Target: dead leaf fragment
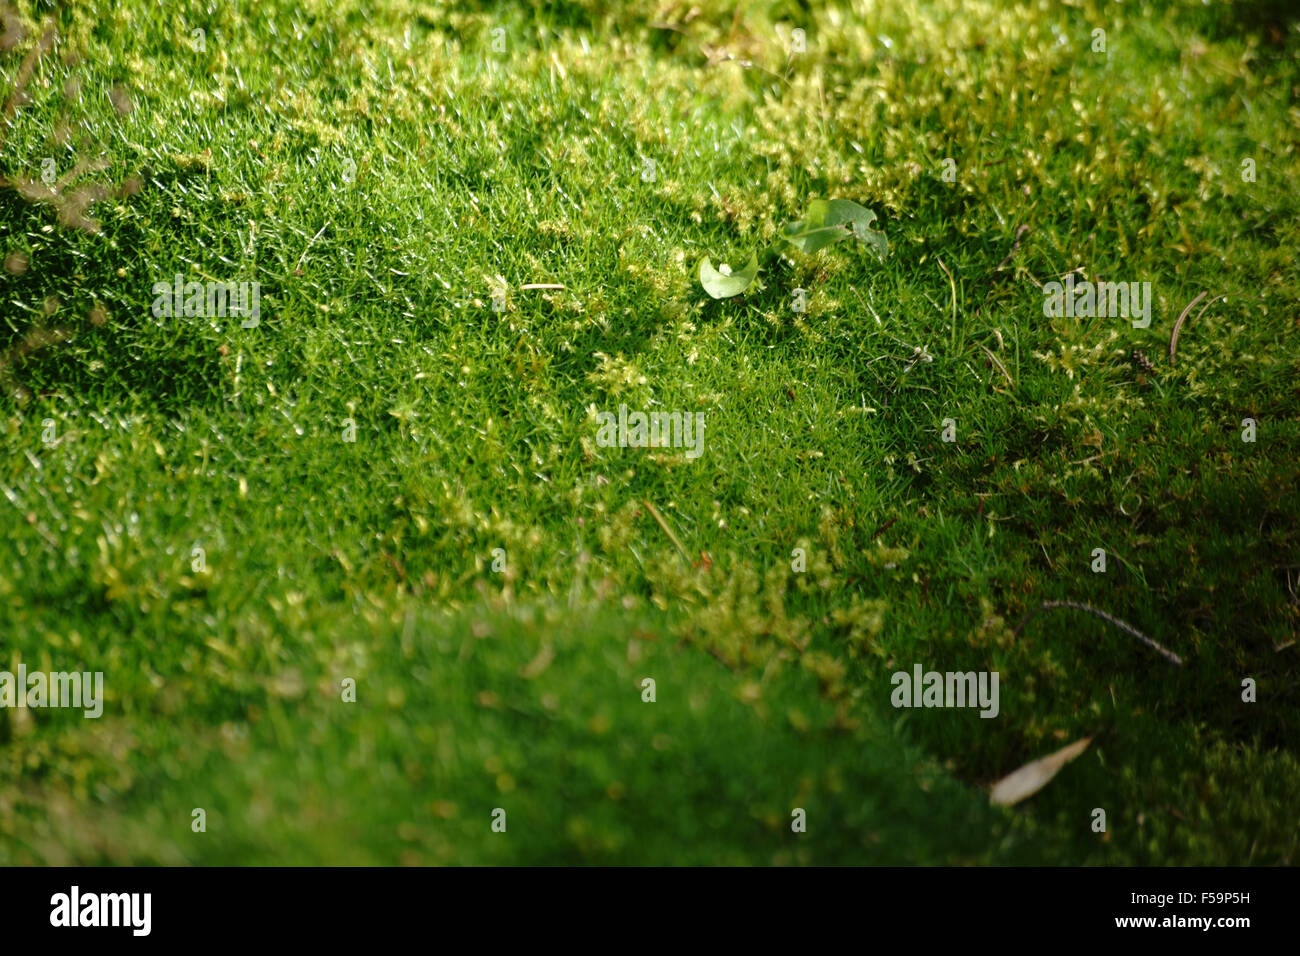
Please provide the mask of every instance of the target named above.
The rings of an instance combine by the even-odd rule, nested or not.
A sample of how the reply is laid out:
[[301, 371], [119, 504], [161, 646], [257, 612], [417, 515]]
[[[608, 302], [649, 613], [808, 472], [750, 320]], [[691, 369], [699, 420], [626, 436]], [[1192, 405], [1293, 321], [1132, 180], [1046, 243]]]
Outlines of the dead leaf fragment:
[[1073, 743], [1047, 756], [1026, 764], [994, 784], [990, 798], [992, 804], [1010, 806], [1038, 792], [1067, 764], [1086, 750], [1093, 738], [1087, 737]]
[[549, 644], [544, 644], [534, 658], [519, 671], [519, 676], [528, 680], [532, 680], [538, 677], [550, 666], [555, 656], [553, 647]]

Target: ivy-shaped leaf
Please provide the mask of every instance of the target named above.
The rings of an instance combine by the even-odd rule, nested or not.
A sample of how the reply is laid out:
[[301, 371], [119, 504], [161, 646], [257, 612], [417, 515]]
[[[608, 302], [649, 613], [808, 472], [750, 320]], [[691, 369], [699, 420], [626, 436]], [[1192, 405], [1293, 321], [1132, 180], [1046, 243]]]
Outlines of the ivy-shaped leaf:
[[783, 231], [784, 237], [803, 252], [811, 254], [851, 235], [873, 246], [881, 257], [887, 256], [888, 246], [884, 234], [871, 228], [877, 217], [875, 213], [852, 201], [839, 199], [817, 199], [810, 202], [805, 218], [801, 221], [788, 224]]
[[807, 221], [788, 223], [782, 230], [784, 238], [805, 254], [811, 254], [852, 235], [849, 231], [839, 226], [823, 227], [810, 227]]

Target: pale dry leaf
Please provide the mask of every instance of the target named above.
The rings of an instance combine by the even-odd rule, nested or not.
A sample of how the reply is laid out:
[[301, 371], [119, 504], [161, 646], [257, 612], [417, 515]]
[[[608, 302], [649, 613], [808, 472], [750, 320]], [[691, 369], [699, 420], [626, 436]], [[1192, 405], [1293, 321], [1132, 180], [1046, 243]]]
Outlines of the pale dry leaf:
[[994, 784], [990, 798], [992, 804], [1010, 806], [1038, 792], [1058, 773], [1063, 766], [1083, 753], [1091, 743], [1092, 737], [1087, 737], [1073, 743], [1047, 756], [1026, 764]]
[[553, 647], [549, 644], [544, 644], [534, 658], [519, 671], [519, 676], [527, 680], [534, 680], [548, 668], [554, 659], [555, 655]]

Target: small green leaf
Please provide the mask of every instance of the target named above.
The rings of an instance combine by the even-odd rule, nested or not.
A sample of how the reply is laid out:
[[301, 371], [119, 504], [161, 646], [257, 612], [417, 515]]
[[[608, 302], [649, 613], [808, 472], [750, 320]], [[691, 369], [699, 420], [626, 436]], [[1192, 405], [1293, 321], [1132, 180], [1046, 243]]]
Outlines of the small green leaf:
[[850, 237], [851, 233], [844, 226], [818, 227], [809, 227], [806, 222], [795, 222], [787, 225], [783, 230], [784, 238], [801, 251], [807, 254], [812, 254], [836, 242]]
[[699, 275], [701, 284], [709, 295], [716, 299], [729, 298], [744, 292], [754, 281], [760, 269], [756, 254], [752, 254], [749, 262], [740, 272], [732, 272], [725, 264], [716, 270], [707, 256], [701, 261]]
[[866, 230], [862, 233], [858, 234], [858, 238], [873, 247], [881, 259], [885, 258], [888, 254], [888, 242], [883, 232], [874, 230]]
[[882, 257], [887, 255], [888, 247], [884, 234], [871, 228], [877, 217], [875, 213], [854, 202], [840, 199], [818, 199], [810, 202], [804, 221], [788, 224], [783, 231], [784, 237], [804, 253], [813, 253], [851, 235], [871, 245]]
[[882, 258], [887, 255], [888, 249], [887, 241], [883, 233], [872, 228], [872, 224], [876, 222], [877, 217], [874, 212], [856, 203], [847, 200], [833, 199], [826, 202], [825, 225], [846, 224], [858, 239], [871, 245]]

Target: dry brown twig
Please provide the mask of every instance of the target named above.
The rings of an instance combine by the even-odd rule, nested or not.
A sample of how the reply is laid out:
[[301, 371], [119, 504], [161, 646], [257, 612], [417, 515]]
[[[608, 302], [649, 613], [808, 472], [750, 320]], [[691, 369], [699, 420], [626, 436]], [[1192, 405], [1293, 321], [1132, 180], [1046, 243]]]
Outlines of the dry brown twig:
[[[130, 175], [120, 182], [88, 182], [72, 186], [83, 175], [100, 173], [112, 165], [106, 158], [80, 159], [53, 183], [22, 176], [0, 177], [0, 188], [10, 188], [26, 201], [50, 206], [55, 210], [59, 224], [97, 235], [102, 225], [89, 213], [93, 204], [109, 197], [122, 198], [139, 192], [143, 183], [139, 175]], [[27, 90], [36, 75], [42, 60], [61, 41], [52, 20], [47, 18], [41, 25], [42, 34], [24, 56], [0, 109], [0, 151], [4, 148], [19, 111], [32, 100]], [[70, 338], [74, 331], [64, 326], [46, 328], [37, 321], [18, 340], [0, 353], [0, 389], [8, 394], [22, 396], [28, 392], [16, 380], [15, 369], [33, 353]], [[0, 0], [0, 53], [6, 53], [19, 47], [30, 36], [13, 6]], [[15, 250], [4, 257], [4, 269], [15, 275], [28, 271], [29, 257]], [[119, 113], [129, 112], [129, 98], [124, 89], [115, 88], [109, 95]], [[92, 326], [102, 326], [107, 320], [107, 312], [97, 302], [88, 316]], [[74, 78], [64, 83], [64, 95], [70, 98], [79, 95], [80, 81]], [[68, 129], [70, 124], [60, 119], [54, 129]], [[60, 138], [56, 131], [55, 142], [64, 142]]]
[[677, 536], [672, 530], [658, 510], [647, 498], [642, 502], [652, 517], [673, 543], [683, 558], [688, 558], [687, 553]]
[[[1170, 365], [1174, 365], [1175, 361], [1177, 341], [1183, 324], [1191, 310], [1208, 293], [1203, 291], [1184, 309], [1175, 323], [1171, 335], [1168, 354]], [[1197, 314], [1196, 319], [1201, 317], [1211, 304], [1227, 296], [1217, 296], [1205, 304]]]
[[1158, 653], [1175, 666], [1183, 666], [1183, 661], [1179, 656], [1145, 635], [1133, 626], [1093, 606], [1079, 602], [1069, 601], [1045, 601], [1037, 608], [1029, 612], [1013, 632], [1018, 635], [1029, 621], [1043, 610], [1056, 609], [1070, 609], [1084, 611], [1100, 618], [1135, 638]]
[[1004, 268], [1012, 259], [1019, 249], [1021, 239], [1025, 233], [1029, 232], [1030, 226], [1023, 224], [1018, 227], [1011, 249], [1003, 260], [994, 270], [994, 274], [1001, 272]]
[[[133, 176], [118, 184], [91, 182], [69, 190], [68, 186], [82, 174], [101, 172], [111, 165], [105, 158], [92, 160], [81, 159], [53, 184], [47, 184], [39, 179], [16, 176], [12, 178], [0, 177], [0, 188], [9, 187], [30, 202], [46, 204], [54, 207], [60, 224], [92, 233], [99, 233], [101, 223], [89, 214], [89, 209], [96, 202], [112, 196], [121, 197], [139, 191], [139, 179]], [[26, 89], [42, 57], [50, 51], [59, 39], [54, 26], [47, 21], [41, 38], [26, 55], [15, 78], [13, 87], [0, 110], [0, 149], [4, 145], [17, 112], [28, 100]], [[9, 49], [21, 42], [24, 32], [11, 7], [4, 3], [0, 8], [0, 20], [5, 24], [4, 49]], [[114, 104], [120, 112], [126, 112], [115, 99]]]

